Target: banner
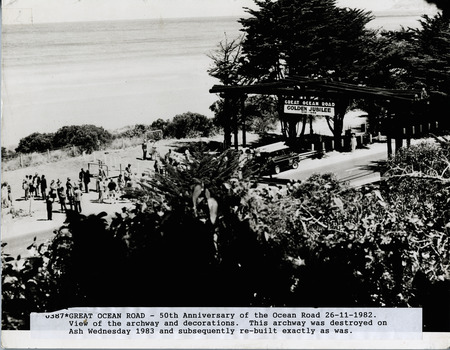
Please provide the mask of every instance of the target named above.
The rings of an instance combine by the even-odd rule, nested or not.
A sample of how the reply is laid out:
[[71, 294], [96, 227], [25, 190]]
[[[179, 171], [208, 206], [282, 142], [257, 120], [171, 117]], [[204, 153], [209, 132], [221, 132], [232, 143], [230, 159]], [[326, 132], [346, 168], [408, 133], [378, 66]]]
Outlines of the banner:
[[297, 99], [286, 99], [284, 102], [284, 107], [283, 112], [289, 114], [298, 114], [318, 116], [324, 116], [333, 117], [335, 113], [335, 103], [331, 101], [327, 101], [316, 97], [301, 97]]

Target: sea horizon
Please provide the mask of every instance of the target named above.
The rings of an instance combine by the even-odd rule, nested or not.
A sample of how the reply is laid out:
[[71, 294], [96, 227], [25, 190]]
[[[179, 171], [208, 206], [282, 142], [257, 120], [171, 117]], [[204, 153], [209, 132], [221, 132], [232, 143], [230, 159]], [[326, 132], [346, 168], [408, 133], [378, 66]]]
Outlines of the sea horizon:
[[[72, 23], [106, 22], [148, 21], [166, 21], [164, 20], [174, 21], [211, 19], [226, 18], [234, 18], [232, 19], [247, 18], [251, 15], [232, 16], [230, 15], [218, 15], [216, 16], [208, 16], [174, 17], [143, 18], [126, 19], [128, 18], [120, 19], [109, 19], [87, 20], [73, 20], [55, 21], [20, 23], [3, 23], [3, 26], [30, 25], [49, 24]], [[399, 9], [394, 10], [378, 10], [366, 11], [373, 14], [376, 18], [383, 17], [419, 17], [426, 15], [434, 16], [436, 13], [429, 11], [425, 13], [419, 10]]]

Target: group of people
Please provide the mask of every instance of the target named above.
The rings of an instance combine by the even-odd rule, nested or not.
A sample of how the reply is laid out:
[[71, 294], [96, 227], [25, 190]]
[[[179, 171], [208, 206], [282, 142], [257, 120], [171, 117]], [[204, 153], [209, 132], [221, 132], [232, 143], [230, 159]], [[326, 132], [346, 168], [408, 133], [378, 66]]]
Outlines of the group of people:
[[141, 146], [142, 148], [142, 160], [148, 160], [146, 159], [153, 160], [155, 151], [156, 149], [154, 146], [154, 141], [149, 147], [149, 141], [145, 139], [144, 139]]
[[120, 197], [125, 186], [125, 182], [124, 178], [121, 173], [117, 179], [117, 183], [112, 177], [108, 179], [102, 170], [99, 170], [99, 174], [97, 177], [97, 184], [96, 184], [98, 195], [98, 203], [116, 203], [117, 198]]
[[67, 205], [68, 203], [70, 207], [70, 210], [80, 213], [82, 212], [81, 203], [83, 193], [81, 186], [74, 182], [68, 177], [64, 187], [63, 183], [58, 179], [55, 184], [55, 180], [51, 180], [49, 192], [45, 199], [47, 208], [47, 219], [52, 221], [53, 205], [56, 201], [57, 197], [59, 202], [61, 212], [65, 212], [68, 210]]
[[[144, 139], [143, 143], [142, 144], [142, 159], [144, 160], [151, 159], [149, 160], [154, 160], [154, 169], [155, 173], [164, 174], [164, 164], [161, 157], [159, 153], [157, 152], [155, 147], [151, 147], [151, 152], [148, 158], [148, 141]], [[173, 165], [177, 165], [176, 159], [170, 148], [169, 150], [164, 156], [164, 161], [169, 164]], [[185, 154], [186, 158], [189, 156]]]
[[46, 203], [47, 217], [48, 220], [52, 220], [53, 206], [56, 201], [58, 201], [61, 207], [61, 212], [66, 212], [68, 203], [70, 207], [70, 210], [74, 210], [81, 213], [81, 204], [82, 188], [80, 184], [74, 182], [73, 183], [69, 177], [64, 185], [60, 179], [48, 181], [44, 174], [40, 175], [36, 172], [35, 175], [26, 175], [22, 182], [22, 188], [24, 191], [24, 200], [35, 199], [41, 199]]
[[26, 175], [22, 182], [22, 188], [24, 191], [24, 197], [26, 201], [30, 198], [40, 197], [40, 193], [45, 200], [45, 191], [47, 187], [47, 183], [44, 175], [40, 176], [36, 172], [35, 175]]
[[91, 177], [89, 170], [87, 170], [85, 171], [82, 167], [79, 173], [78, 181], [79, 189], [83, 191], [83, 184], [85, 193], [89, 193], [89, 185]]
[[[119, 188], [123, 189], [124, 188], [132, 188], [136, 187], [136, 186], [139, 181], [138, 173], [132, 170], [132, 168], [131, 164], [128, 164], [124, 171], [123, 178], [120, 174], [118, 182]], [[144, 176], [144, 174], [141, 175]]]
[[[60, 207], [60, 212], [65, 212], [69, 210], [82, 213], [82, 195], [91, 191], [96, 191], [98, 194], [98, 203], [116, 203], [123, 193], [126, 187], [133, 187], [138, 181], [138, 176], [132, 169], [131, 163], [127, 165], [123, 174], [119, 174], [118, 178], [109, 177], [105, 172], [103, 167], [100, 167], [94, 181], [96, 188], [89, 188], [94, 176], [90, 173], [89, 169], [85, 170], [82, 168], [78, 174], [78, 178], [74, 181], [68, 177], [64, 184], [60, 179], [48, 181], [44, 174], [26, 175], [22, 182], [22, 187], [25, 200], [34, 199], [38, 199], [42, 200], [46, 203], [47, 215], [47, 220], [52, 220], [54, 205], [59, 203]], [[12, 203], [11, 194], [11, 187], [6, 183], [2, 183], [2, 206], [7, 207]], [[166, 157], [166, 161], [171, 155], [170, 153]]]
[[157, 152], [155, 157], [154, 158], [154, 173], [164, 175], [165, 173], [165, 164], [168, 164], [175, 167], [182, 166], [180, 167], [186, 166], [187, 163], [188, 164], [192, 163], [192, 156], [187, 148], [184, 154], [184, 161], [180, 161], [185, 164], [184, 165], [183, 165], [178, 161], [177, 156], [174, 151], [173, 153], [171, 148], [164, 156], [164, 162], [162, 161], [162, 157]]
[[[59, 203], [60, 207], [60, 212], [65, 212], [70, 209], [71, 211], [82, 212], [82, 199], [83, 193], [89, 193], [89, 186], [92, 176], [89, 171], [82, 168], [79, 173], [77, 181], [72, 181], [69, 176], [64, 184], [60, 179], [48, 181], [45, 175], [26, 175], [22, 182], [22, 188], [24, 191], [24, 199], [29, 200], [30, 198], [43, 200], [46, 204], [47, 219], [52, 221], [53, 207], [55, 203]], [[119, 193], [126, 184], [121, 174], [116, 182], [113, 178], [108, 179], [103, 169], [100, 169], [97, 178], [97, 185], [96, 189], [99, 194], [99, 203], [105, 203], [105, 199], [109, 199], [115, 203]], [[2, 206], [6, 206], [11, 202], [10, 187], [6, 183], [2, 185]]]

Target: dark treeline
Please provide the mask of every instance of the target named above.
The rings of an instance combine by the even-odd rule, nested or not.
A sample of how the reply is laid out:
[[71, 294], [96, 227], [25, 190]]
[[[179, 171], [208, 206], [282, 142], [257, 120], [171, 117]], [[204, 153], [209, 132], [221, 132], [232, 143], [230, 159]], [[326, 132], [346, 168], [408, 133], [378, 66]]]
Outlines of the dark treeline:
[[20, 153], [43, 152], [50, 150], [63, 148], [69, 146], [75, 146], [80, 147], [80, 149], [89, 153], [99, 148], [112, 140], [112, 134], [103, 128], [93, 125], [73, 125], [69, 126], [64, 126], [54, 133], [42, 133], [36, 132], [21, 139], [18, 146], [15, 151]]
[[[45, 152], [48, 150], [52, 150], [75, 146], [81, 151], [89, 153], [93, 151], [105, 148], [116, 138], [122, 138], [145, 137], [151, 130], [161, 130], [164, 138], [207, 137], [213, 135], [215, 130], [212, 120], [203, 115], [196, 113], [187, 112], [176, 116], [171, 120], [158, 119], [152, 123], [147, 125], [143, 124], [138, 124], [128, 127], [119, 132], [111, 132], [95, 125], [78, 125], [64, 126], [54, 133], [43, 133], [35, 132], [21, 139], [15, 152], [20, 153]], [[2, 158], [6, 159], [14, 156], [14, 152], [3, 147], [2, 148]]]

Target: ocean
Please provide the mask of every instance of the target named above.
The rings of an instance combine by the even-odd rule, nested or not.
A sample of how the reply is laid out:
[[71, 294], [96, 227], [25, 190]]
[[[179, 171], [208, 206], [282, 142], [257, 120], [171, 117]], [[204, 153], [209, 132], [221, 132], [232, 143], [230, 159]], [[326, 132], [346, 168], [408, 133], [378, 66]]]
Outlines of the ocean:
[[[209, 107], [218, 97], [208, 92], [218, 81], [208, 76], [207, 70], [213, 61], [208, 57], [226, 37], [231, 40], [242, 34], [236, 17], [207, 18], [57, 23], [26, 25], [7, 25], [2, 27], [2, 146], [16, 145], [20, 139], [34, 132], [53, 132], [65, 125], [90, 123], [112, 130], [137, 123], [149, 124], [158, 118], [170, 119], [179, 114], [190, 111], [213, 117]], [[397, 29], [399, 23], [405, 26], [417, 26], [419, 15], [409, 16], [380, 16], [368, 25], [373, 28]]]

